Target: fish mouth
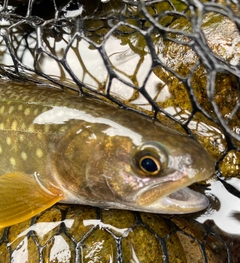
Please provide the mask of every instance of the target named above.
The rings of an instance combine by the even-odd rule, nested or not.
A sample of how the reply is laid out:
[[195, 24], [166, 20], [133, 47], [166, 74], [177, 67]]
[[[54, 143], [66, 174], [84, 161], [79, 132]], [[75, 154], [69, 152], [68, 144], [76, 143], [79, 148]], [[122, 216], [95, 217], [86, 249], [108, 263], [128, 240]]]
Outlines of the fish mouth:
[[180, 214], [197, 212], [205, 209], [209, 205], [209, 201], [207, 197], [200, 193], [188, 188], [189, 182], [186, 178], [183, 178], [179, 181], [174, 181], [164, 182], [153, 186], [149, 188], [140, 194], [137, 199], [137, 205], [142, 207], [146, 211], [152, 211], [156, 213], [160, 212], [168, 214]]
[[161, 199], [161, 203], [169, 210], [165, 212], [178, 214], [185, 213], [190, 213], [197, 212], [203, 210], [209, 205], [209, 201], [207, 197], [202, 194], [191, 189], [187, 187], [185, 187]]

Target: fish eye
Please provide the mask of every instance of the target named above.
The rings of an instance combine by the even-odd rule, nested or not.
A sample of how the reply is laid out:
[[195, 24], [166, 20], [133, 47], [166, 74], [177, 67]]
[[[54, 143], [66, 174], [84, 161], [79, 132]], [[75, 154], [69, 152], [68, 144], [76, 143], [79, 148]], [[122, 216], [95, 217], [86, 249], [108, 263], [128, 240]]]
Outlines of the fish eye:
[[166, 150], [164, 146], [157, 142], [146, 142], [139, 146], [133, 151], [132, 166], [135, 171], [139, 174], [145, 176], [161, 176], [165, 170], [167, 166], [168, 159], [167, 157], [168, 155]]
[[161, 169], [161, 165], [159, 161], [157, 160], [152, 156], [143, 156], [139, 161], [139, 165], [142, 169], [142, 170], [147, 172], [153, 174], [159, 173]]

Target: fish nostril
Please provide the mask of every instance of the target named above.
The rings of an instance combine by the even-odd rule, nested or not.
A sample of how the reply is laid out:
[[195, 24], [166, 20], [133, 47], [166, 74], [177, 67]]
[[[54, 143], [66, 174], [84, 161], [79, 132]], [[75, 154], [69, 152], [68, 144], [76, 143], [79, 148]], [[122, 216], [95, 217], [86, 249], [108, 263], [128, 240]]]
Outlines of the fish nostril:
[[189, 166], [192, 165], [193, 161], [191, 156], [188, 154], [186, 154], [184, 160], [185, 160], [185, 164]]

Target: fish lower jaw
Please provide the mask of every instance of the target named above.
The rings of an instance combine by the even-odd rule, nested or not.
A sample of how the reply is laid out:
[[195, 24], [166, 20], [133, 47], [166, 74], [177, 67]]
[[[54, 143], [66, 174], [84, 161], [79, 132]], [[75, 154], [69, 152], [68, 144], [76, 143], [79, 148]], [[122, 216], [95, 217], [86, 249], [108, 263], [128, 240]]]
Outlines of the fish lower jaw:
[[200, 211], [206, 209], [209, 204], [209, 201], [207, 197], [202, 194], [190, 189], [187, 187], [185, 187], [174, 192], [169, 195], [162, 197], [159, 198], [152, 202], [152, 203], [145, 206], [142, 206], [142, 210], [148, 212], [160, 213], [169, 214], [181, 214], [192, 213]]

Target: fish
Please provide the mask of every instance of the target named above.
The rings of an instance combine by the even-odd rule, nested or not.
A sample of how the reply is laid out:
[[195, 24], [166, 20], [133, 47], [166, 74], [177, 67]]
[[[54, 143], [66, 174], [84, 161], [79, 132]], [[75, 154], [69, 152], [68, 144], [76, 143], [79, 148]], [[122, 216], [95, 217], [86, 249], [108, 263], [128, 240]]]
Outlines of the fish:
[[13, 225], [28, 219], [57, 203], [77, 204], [95, 206], [107, 209], [111, 208], [155, 213], [172, 214], [180, 214], [196, 212], [205, 209], [209, 203], [206, 196], [187, 187], [196, 182], [208, 179], [214, 172], [214, 161], [202, 147], [188, 136], [169, 129], [163, 126], [157, 121], [137, 113], [86, 95], [80, 95], [64, 90], [13, 81], [2, 81], [0, 90], [0, 228]]

